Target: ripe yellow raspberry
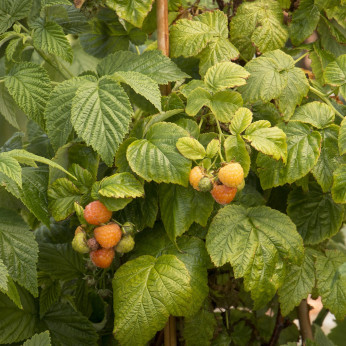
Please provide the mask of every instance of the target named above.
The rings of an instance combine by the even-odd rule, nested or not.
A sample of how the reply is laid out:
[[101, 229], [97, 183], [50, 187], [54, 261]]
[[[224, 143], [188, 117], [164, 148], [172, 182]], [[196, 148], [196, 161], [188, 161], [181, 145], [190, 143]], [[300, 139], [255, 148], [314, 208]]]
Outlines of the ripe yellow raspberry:
[[199, 191], [198, 185], [200, 181], [204, 176], [202, 168], [198, 166], [196, 166], [190, 171], [189, 180], [190, 183], [195, 190]]
[[230, 163], [221, 168], [218, 173], [218, 177], [222, 184], [223, 184], [229, 187], [236, 187], [243, 183], [244, 177], [244, 172], [242, 167], [239, 163], [233, 162], [235, 163]]
[[214, 186], [212, 190], [211, 189], [211, 193], [213, 197], [216, 202], [223, 205], [228, 204], [233, 200], [237, 192], [237, 189], [232, 187], [228, 187], [224, 185], [220, 185], [214, 184]]

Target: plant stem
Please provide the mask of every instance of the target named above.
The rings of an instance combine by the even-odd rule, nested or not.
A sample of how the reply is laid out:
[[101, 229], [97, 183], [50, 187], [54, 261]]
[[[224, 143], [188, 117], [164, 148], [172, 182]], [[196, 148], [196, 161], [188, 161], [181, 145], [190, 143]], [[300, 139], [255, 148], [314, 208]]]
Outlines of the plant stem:
[[302, 55], [297, 59], [294, 61], [294, 65], [295, 64], [301, 60], [310, 53], [308, 52], [310, 51], [307, 52]]
[[16, 24], [20, 26], [26, 33], [30, 34], [30, 31], [22, 24], [18, 21], [16, 21]]
[[136, 48], [137, 54], [140, 55], [140, 51], [137, 45], [135, 46]]
[[222, 151], [221, 146], [222, 148], [222, 139], [224, 138], [224, 134], [222, 132], [220, 124], [218, 120], [218, 119], [215, 118], [217, 125], [219, 133], [219, 142], [220, 140], [219, 155], [222, 163], [223, 162], [225, 161], [222, 155]]
[[316, 319], [314, 320], [314, 324], [317, 324], [318, 326], [322, 326], [322, 325], [324, 321], [324, 320], [329, 312], [329, 310], [325, 308], [322, 308], [322, 309], [319, 313]]
[[275, 326], [270, 340], [268, 345], [270, 346], [274, 346], [277, 344], [280, 334], [283, 329], [287, 327], [287, 323], [285, 323], [285, 320], [281, 313], [280, 306], [278, 309]]
[[300, 328], [300, 332], [302, 337], [303, 345], [305, 345], [306, 340], [309, 339], [313, 340], [313, 335], [309, 314], [309, 308], [306, 299], [303, 299], [300, 304], [298, 308], [298, 315]]
[[326, 103], [331, 107], [332, 107], [337, 115], [342, 119], [345, 117], [333, 106], [333, 105], [327, 97], [327, 96], [318, 90], [311, 86], [310, 87], [310, 91], [312, 92], [319, 97]]

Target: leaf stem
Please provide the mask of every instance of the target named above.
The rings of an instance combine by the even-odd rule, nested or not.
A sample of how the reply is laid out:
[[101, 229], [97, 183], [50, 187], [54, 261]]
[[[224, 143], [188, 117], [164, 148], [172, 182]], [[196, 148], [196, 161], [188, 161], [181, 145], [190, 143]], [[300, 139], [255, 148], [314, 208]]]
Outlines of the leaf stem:
[[337, 115], [342, 119], [345, 117], [334, 107], [334, 106], [330, 101], [326, 95], [315, 88], [311, 86], [310, 87], [310, 91], [312, 92], [319, 97], [326, 103], [331, 107], [332, 107]]
[[16, 24], [20, 26], [26, 33], [30, 34], [30, 31], [22, 24], [18, 21], [16, 21]]
[[221, 150], [222, 144], [222, 140], [224, 137], [224, 133], [223, 135], [222, 130], [219, 122], [218, 119], [215, 118], [219, 133], [219, 142], [220, 140], [219, 154], [221, 161], [221, 162], [225, 162], [225, 161], [222, 155], [222, 148]]
[[294, 61], [294, 65], [295, 64], [301, 60], [310, 53], [308, 52], [310, 51], [307, 52], [302, 55], [297, 59]]
[[136, 44], [135, 48], [136, 47], [137, 54], [140, 55], [141, 54], [138, 46]]

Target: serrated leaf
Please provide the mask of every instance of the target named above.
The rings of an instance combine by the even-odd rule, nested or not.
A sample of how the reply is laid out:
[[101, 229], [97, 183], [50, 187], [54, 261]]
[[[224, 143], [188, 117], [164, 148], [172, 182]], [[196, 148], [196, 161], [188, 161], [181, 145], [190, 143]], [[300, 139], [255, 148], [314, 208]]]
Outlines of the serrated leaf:
[[190, 77], [186, 73], [182, 72], [174, 62], [167, 57], [163, 55], [161, 51], [147, 51], [140, 55], [127, 51], [122, 51], [109, 55], [100, 62], [97, 67], [97, 71], [100, 76], [111, 75], [118, 71], [131, 71], [143, 74], [154, 80], [159, 84], [165, 84], [174, 81]]
[[209, 91], [203, 88], [199, 87], [198, 87], [192, 91], [188, 94], [187, 101], [186, 109], [185, 110], [188, 115], [193, 116], [197, 114], [203, 106], [207, 106], [210, 107], [212, 95]]
[[345, 99], [346, 97], [346, 54], [339, 56], [336, 60], [327, 65], [323, 75], [326, 83], [331, 85], [334, 86], [339, 86], [340, 88], [339, 90], [341, 94]]
[[4, 293], [0, 293], [0, 330], [1, 328], [0, 341], [2, 344], [6, 344], [21, 341], [30, 337], [35, 333], [38, 321], [35, 302], [32, 296], [26, 291], [22, 289], [19, 289], [21, 299], [23, 307], [22, 309], [18, 308]]
[[158, 122], [149, 128], [145, 139], [137, 140], [130, 144], [127, 150], [127, 159], [132, 170], [141, 177], [148, 181], [154, 181], [159, 183], [163, 182], [168, 183], [174, 183], [187, 186], [188, 178], [191, 165], [191, 161], [183, 157], [176, 148], [176, 143], [179, 138], [188, 136], [188, 133], [183, 129], [175, 124]]
[[143, 196], [144, 192], [143, 186], [132, 174], [124, 172], [126, 173], [118, 173], [111, 176], [105, 178], [100, 181], [98, 187], [98, 193], [103, 196], [106, 197], [121, 198], [130, 197], [134, 198]]
[[118, 211], [123, 209], [134, 199], [130, 198], [110, 198], [99, 195], [97, 199], [98, 199], [105, 205], [108, 210], [113, 211]]
[[325, 84], [324, 76], [323, 74], [326, 68], [329, 63], [335, 60], [335, 58], [332, 54], [327, 51], [323, 49], [321, 49], [320, 45], [316, 44], [314, 44], [313, 48], [314, 50], [308, 54], [311, 61], [311, 65], [312, 71], [315, 77], [315, 79], [323, 85]]
[[62, 244], [54, 244], [46, 243], [44, 244], [40, 244], [39, 261], [38, 266], [40, 270], [50, 275], [52, 278], [62, 280], [73, 280], [84, 275], [85, 268], [82, 255], [73, 250], [72, 246], [68, 243]]
[[327, 127], [320, 132], [322, 137], [321, 152], [317, 162], [312, 171], [313, 174], [316, 180], [322, 188], [323, 191], [326, 192], [331, 188], [333, 180], [333, 173], [338, 167], [340, 163], [345, 161], [339, 156], [338, 145], [338, 139], [339, 127], [336, 125], [332, 125]]
[[159, 190], [159, 201], [162, 220], [168, 235], [172, 242], [176, 242], [176, 238], [180, 236], [189, 229], [193, 222], [198, 223], [203, 226], [206, 226], [208, 219], [212, 212], [214, 203], [213, 199], [209, 193], [198, 192], [190, 186], [187, 188], [173, 184], [161, 184]]
[[246, 84], [246, 80], [250, 74], [241, 66], [231, 62], [221, 62], [211, 67], [206, 73], [204, 80], [205, 84], [213, 90], [217, 91], [218, 90], [222, 90], [227, 88], [231, 88], [236, 86], [240, 86]]
[[342, 155], [346, 153], [346, 121], [345, 119], [341, 122], [340, 127], [340, 128], [338, 140], [338, 145], [340, 153], [340, 155]]
[[87, 81], [91, 81], [96, 80], [91, 76], [85, 76], [81, 77], [77, 77], [64, 81], [54, 88], [50, 96], [46, 106], [45, 113], [47, 132], [51, 143], [55, 150], [56, 150], [67, 142], [73, 128], [70, 119], [71, 115], [72, 101], [76, 93], [77, 89]]
[[118, 71], [113, 74], [112, 78], [119, 82], [127, 84], [138, 94], [142, 95], [144, 97], [149, 101], [161, 112], [161, 94], [158, 85], [154, 80], [147, 76], [141, 73], [133, 71]]
[[282, 314], [285, 316], [294, 309], [294, 307], [299, 305], [301, 300], [307, 298], [309, 293], [311, 292], [315, 284], [315, 278], [314, 261], [313, 252], [308, 249], [305, 249], [304, 259], [302, 265], [291, 265], [288, 270], [283, 285], [279, 288], [278, 293], [281, 310]]
[[46, 331], [39, 334], [36, 334], [31, 338], [25, 342], [24, 342], [23, 346], [49, 346], [51, 345], [51, 341], [49, 331]]
[[189, 137], [182, 137], [178, 139], [177, 144], [176, 143], [177, 148], [182, 155], [188, 159], [193, 160], [198, 160], [202, 159], [206, 156], [206, 152], [202, 144], [197, 140], [193, 138]]
[[262, 188], [266, 189], [277, 186], [283, 185], [286, 183], [291, 183], [305, 176], [315, 165], [319, 157], [320, 153], [321, 135], [316, 131], [311, 131], [310, 127], [304, 124], [296, 122], [290, 122], [286, 125], [281, 124], [279, 127], [286, 133], [287, 153], [287, 162], [285, 166], [282, 161], [277, 161], [261, 153], [257, 157], [257, 163], [258, 171]]
[[251, 124], [253, 117], [252, 118], [252, 113], [249, 109], [241, 107], [236, 111], [234, 116], [233, 117], [230, 125], [229, 128], [232, 134], [236, 135], [241, 133]]
[[59, 178], [49, 187], [48, 191], [49, 203], [48, 205], [53, 217], [56, 221], [60, 221], [65, 219], [74, 212], [74, 202], [82, 203], [83, 194], [71, 181], [65, 178]]
[[17, 161], [13, 158], [6, 153], [8, 152], [2, 152], [4, 153], [0, 153], [0, 172], [1, 172], [11, 179], [17, 184], [21, 187], [22, 185], [21, 167]]
[[287, 154], [286, 134], [278, 127], [267, 128], [263, 127], [256, 128], [254, 125], [258, 122], [255, 122], [248, 127], [245, 132], [244, 139], [250, 142], [253, 147], [264, 154], [271, 156], [277, 160], [282, 159], [284, 163], [286, 162]]
[[97, 343], [98, 335], [94, 327], [87, 317], [76, 311], [68, 304], [56, 304], [45, 314], [43, 321], [48, 328], [51, 334], [52, 344], [60, 346], [69, 344], [73, 340], [74, 344], [79, 345], [93, 346]]
[[21, 110], [17, 105], [12, 97], [7, 90], [3, 82], [0, 85], [0, 114], [14, 127], [18, 129], [19, 127], [17, 120], [17, 116], [19, 115], [23, 115], [24, 114]]
[[50, 283], [49, 284], [45, 284], [40, 293], [39, 300], [40, 317], [42, 318], [51, 307], [52, 306], [56, 303], [57, 303], [60, 297], [61, 293], [61, 287], [59, 281], [50, 281]]
[[133, 113], [129, 100], [125, 92], [118, 83], [108, 78], [103, 78], [96, 82], [88, 82], [78, 89], [72, 103], [71, 121], [78, 135], [82, 137], [88, 145], [91, 145], [108, 165], [112, 165], [115, 153], [119, 145], [128, 131], [132, 113]]
[[34, 28], [32, 37], [33, 37], [34, 46], [42, 50], [47, 53], [59, 56], [68, 62], [72, 63], [73, 58], [73, 54], [71, 46], [63, 31], [62, 27], [55, 22], [49, 21], [45, 21], [41, 18], [32, 23], [32, 27]]
[[153, 0], [106, 0], [106, 5], [110, 8], [116, 11], [119, 17], [123, 19], [137, 27], [141, 27], [145, 18], [151, 9]]
[[331, 189], [333, 200], [337, 203], [346, 203], [346, 164], [343, 164], [333, 172], [333, 180], [332, 191]]
[[326, 250], [325, 255], [317, 256], [316, 265], [316, 269], [317, 285], [318, 291], [322, 298], [322, 304], [332, 312], [337, 319], [343, 319], [346, 313], [346, 301], [344, 298], [346, 295], [346, 276], [344, 268], [344, 265], [346, 261], [346, 255], [340, 251], [334, 250]]
[[141, 256], [134, 260], [127, 262], [118, 269], [113, 280], [115, 324], [114, 331], [116, 337], [121, 343], [143, 345], [153, 337], [155, 332], [163, 328], [170, 314], [179, 316], [188, 314], [189, 310], [189, 299], [191, 299], [191, 290], [189, 273], [182, 261], [173, 255], [164, 255], [157, 258], [150, 256]]
[[32, 0], [5, 0], [0, 2], [0, 34], [4, 32], [14, 24], [17, 21], [26, 17], [29, 13], [32, 6]]
[[241, 137], [240, 135], [231, 135], [226, 138], [224, 145], [227, 163], [233, 160], [241, 164], [242, 167], [244, 171], [244, 177], [245, 175], [246, 177], [249, 172], [250, 168], [250, 163], [251, 163], [249, 154], [246, 148], [245, 142], [244, 141]]
[[200, 87], [201, 88], [206, 90], [210, 92], [212, 91], [202, 80], [198, 80], [192, 79], [191, 81], [187, 83], [182, 85], [180, 88], [181, 93], [187, 98], [188, 98], [191, 92]]
[[8, 288], [8, 272], [6, 267], [1, 259], [0, 260], [0, 291], [6, 292]]
[[12, 97], [23, 111], [31, 118], [44, 128], [43, 112], [51, 90], [50, 80], [46, 71], [40, 66], [30, 62], [21, 63], [15, 64], [9, 72], [5, 79], [5, 85]]
[[215, 156], [216, 156], [220, 149], [220, 141], [217, 139], [212, 139], [208, 144], [206, 149], [206, 153], [207, 157], [212, 158]]
[[290, 120], [293, 121], [298, 121], [304, 123], [310, 124], [318, 129], [322, 129], [328, 126], [334, 122], [335, 114], [333, 109], [329, 106], [322, 102], [314, 101], [315, 102], [310, 102], [304, 105], [297, 108]]
[[315, 183], [309, 185], [309, 189], [308, 192], [304, 192], [300, 189], [295, 189], [291, 191], [288, 197], [288, 203], [287, 212], [290, 217], [297, 227], [297, 229], [306, 244], [317, 244], [326, 239], [331, 237], [337, 233], [341, 227], [344, 213], [344, 210], [342, 206], [335, 203], [329, 193], [324, 194], [319, 186]]
[[20, 296], [16, 285], [12, 278], [9, 275], [8, 280], [8, 287], [6, 292], [2, 292], [4, 293], [10, 298], [12, 302], [14, 302], [17, 307], [21, 309], [23, 309], [23, 308]]
[[276, 210], [263, 206], [246, 209], [242, 206], [230, 205], [221, 209], [211, 223], [206, 239], [206, 246], [212, 260], [216, 266], [222, 266], [228, 262], [233, 266], [235, 278], [244, 277], [244, 284], [246, 289], [251, 291], [251, 295], [255, 303], [255, 310], [268, 302], [274, 295], [277, 289], [283, 284], [284, 276], [289, 262], [296, 264], [301, 263], [303, 251], [303, 242], [294, 225], [288, 217]]

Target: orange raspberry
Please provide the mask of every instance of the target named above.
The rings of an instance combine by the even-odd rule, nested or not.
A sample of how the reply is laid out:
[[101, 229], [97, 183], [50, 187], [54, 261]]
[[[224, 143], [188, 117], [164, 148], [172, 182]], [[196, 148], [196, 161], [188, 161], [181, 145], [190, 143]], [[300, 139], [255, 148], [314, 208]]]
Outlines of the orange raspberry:
[[189, 180], [189, 181], [193, 188], [199, 191], [198, 185], [200, 181], [204, 176], [202, 168], [198, 166], [196, 166], [190, 171]]
[[112, 212], [107, 209], [106, 206], [99, 201], [93, 201], [86, 206], [84, 210], [84, 217], [87, 222], [92, 225], [99, 225], [103, 223], [107, 223], [111, 218], [112, 216]]
[[102, 268], [108, 268], [111, 264], [114, 258], [115, 254], [114, 250], [113, 248], [107, 249], [102, 248], [102, 249], [97, 250], [90, 252], [90, 258], [94, 264], [96, 266]]
[[211, 189], [211, 193], [213, 197], [216, 202], [223, 205], [228, 204], [233, 200], [237, 192], [237, 188], [229, 187], [224, 185], [220, 185], [214, 184], [214, 186], [212, 190]]
[[113, 223], [107, 225], [95, 228], [94, 232], [94, 236], [97, 242], [104, 248], [109, 248], [113, 247], [118, 244], [122, 236], [122, 232], [118, 224]]
[[218, 177], [221, 182], [225, 185], [229, 187], [236, 187], [242, 183], [244, 179], [244, 172], [242, 167], [239, 163], [233, 162], [235, 163], [230, 163], [221, 168], [218, 173]]

